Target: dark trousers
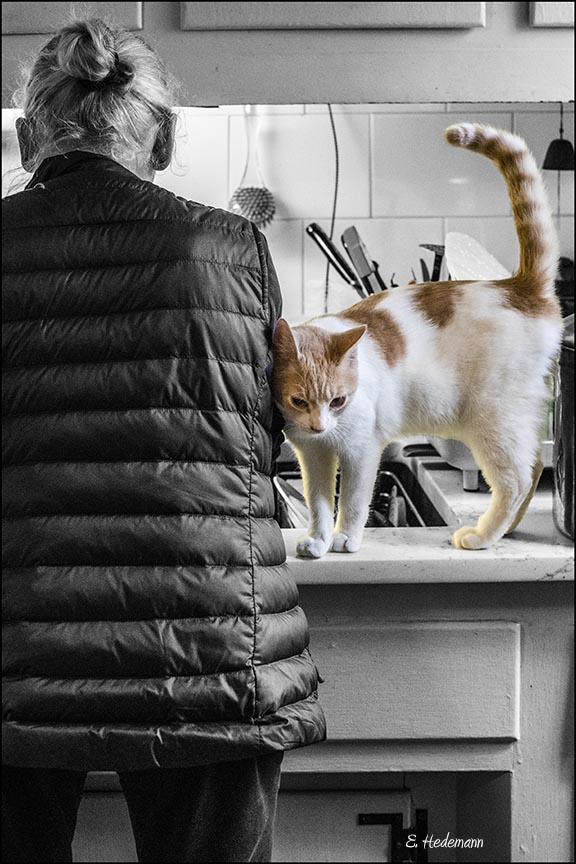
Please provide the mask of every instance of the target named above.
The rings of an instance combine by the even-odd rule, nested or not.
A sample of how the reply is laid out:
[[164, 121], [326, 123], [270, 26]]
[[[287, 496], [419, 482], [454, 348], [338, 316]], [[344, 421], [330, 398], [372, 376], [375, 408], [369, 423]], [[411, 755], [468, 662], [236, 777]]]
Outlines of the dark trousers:
[[[262, 757], [190, 768], [153, 770], [118, 773], [126, 800], [140, 862], [270, 862], [272, 852], [272, 837], [283, 752]], [[72, 862], [71, 846], [86, 774], [81, 772], [3, 766], [2, 856], [5, 862]]]

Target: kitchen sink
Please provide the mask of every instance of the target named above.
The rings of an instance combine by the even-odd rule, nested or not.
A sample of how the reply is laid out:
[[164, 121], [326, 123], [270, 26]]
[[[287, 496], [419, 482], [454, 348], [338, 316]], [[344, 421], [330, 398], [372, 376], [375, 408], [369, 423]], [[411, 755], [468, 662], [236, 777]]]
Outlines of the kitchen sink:
[[[384, 451], [371, 501], [366, 527], [378, 527], [387, 528], [441, 526], [448, 524], [439, 512], [421, 486], [411, 468], [405, 463], [387, 458], [387, 451]], [[284, 450], [278, 463], [278, 472], [274, 479], [276, 498], [276, 516], [282, 528], [299, 528], [306, 529], [308, 524], [308, 510], [303, 493], [302, 476], [297, 462], [290, 450]], [[339, 474], [336, 486], [336, 509], [339, 495]]]

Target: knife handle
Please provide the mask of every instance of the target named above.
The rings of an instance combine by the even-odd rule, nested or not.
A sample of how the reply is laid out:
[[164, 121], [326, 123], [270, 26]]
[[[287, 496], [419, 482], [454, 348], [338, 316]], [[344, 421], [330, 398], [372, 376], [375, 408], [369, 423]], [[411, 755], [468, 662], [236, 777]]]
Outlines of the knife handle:
[[354, 288], [361, 297], [365, 296], [362, 285], [350, 267], [328, 236], [317, 223], [310, 223], [305, 229], [307, 234], [313, 239], [329, 261], [343, 279]]

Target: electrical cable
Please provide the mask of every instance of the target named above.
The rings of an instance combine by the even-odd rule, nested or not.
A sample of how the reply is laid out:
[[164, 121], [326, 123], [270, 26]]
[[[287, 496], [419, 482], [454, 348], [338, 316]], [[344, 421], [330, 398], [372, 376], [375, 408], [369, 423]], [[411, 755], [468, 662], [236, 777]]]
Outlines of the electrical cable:
[[[335, 220], [337, 205], [339, 186], [339, 152], [338, 141], [331, 104], [327, 105], [332, 130], [335, 160], [335, 174], [333, 204], [329, 234], [330, 241], [333, 239]], [[327, 262], [326, 270], [324, 296], [324, 313], [328, 312], [329, 289], [330, 261]]]

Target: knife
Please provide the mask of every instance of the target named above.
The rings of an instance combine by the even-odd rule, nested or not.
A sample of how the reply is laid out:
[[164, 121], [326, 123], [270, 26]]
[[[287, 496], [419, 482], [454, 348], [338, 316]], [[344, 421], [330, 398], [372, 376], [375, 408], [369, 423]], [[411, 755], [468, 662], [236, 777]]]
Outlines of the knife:
[[378, 273], [378, 263], [372, 260], [365, 245], [362, 240], [356, 228], [352, 226], [345, 230], [341, 237], [343, 245], [351, 260], [355, 270], [366, 290], [370, 295], [383, 290], [387, 287]]
[[354, 288], [360, 297], [364, 298], [366, 295], [361, 282], [328, 236], [318, 224], [314, 222], [305, 227], [306, 232], [316, 243], [330, 263], [343, 279]]
[[420, 244], [420, 247], [434, 252], [434, 259], [432, 275], [430, 281], [438, 281], [440, 276], [442, 262], [445, 250], [445, 246], [436, 244]]

